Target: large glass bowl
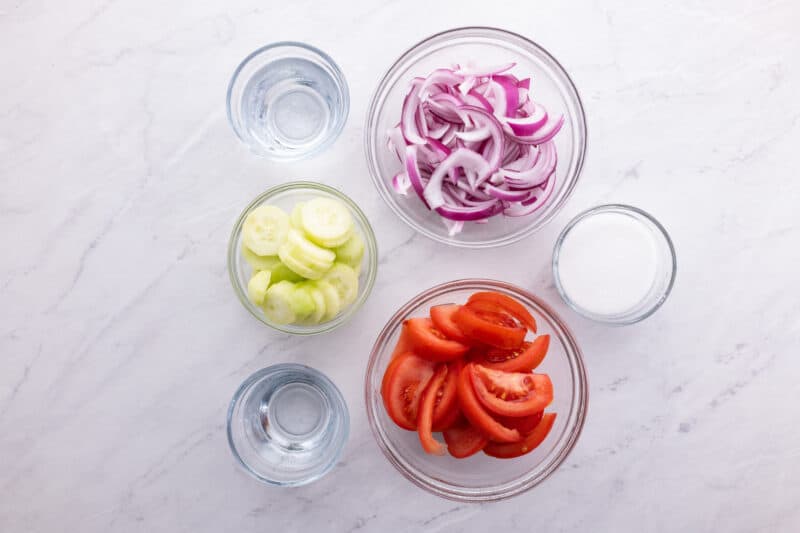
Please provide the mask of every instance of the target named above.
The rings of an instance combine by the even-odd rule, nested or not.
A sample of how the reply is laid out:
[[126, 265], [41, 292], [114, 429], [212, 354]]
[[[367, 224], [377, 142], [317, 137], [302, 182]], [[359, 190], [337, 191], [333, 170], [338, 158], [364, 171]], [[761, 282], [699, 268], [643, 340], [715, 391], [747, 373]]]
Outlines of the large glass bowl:
[[[586, 152], [586, 123], [581, 101], [573, 82], [559, 62], [542, 47], [521, 35], [494, 28], [468, 27], [450, 30], [432, 36], [415, 45], [398, 59], [380, 81], [368, 110], [365, 132], [365, 150], [372, 179], [385, 202], [407, 224], [429, 238], [455, 246], [477, 248], [507, 245], [535, 232], [553, 218], [573, 191], [580, 174]], [[416, 195], [399, 196], [392, 187], [391, 180], [403, 167], [386, 145], [387, 131], [399, 122], [402, 104], [412, 78], [427, 75], [435, 69], [469, 62], [475, 65], [497, 65], [510, 61], [518, 63], [512, 73], [532, 77], [532, 95], [534, 100], [544, 105], [550, 114], [564, 113], [565, 124], [555, 138], [559, 159], [556, 171], [556, 186], [547, 204], [533, 214], [523, 217], [493, 216], [487, 224], [466, 223], [462, 233], [451, 236], [438, 215], [428, 210]]]
[[[433, 494], [453, 500], [474, 502], [500, 500], [519, 494], [541, 483], [564, 461], [576, 443], [583, 426], [587, 408], [588, 387], [580, 349], [566, 325], [546, 304], [525, 290], [504, 282], [482, 279], [466, 279], [438, 285], [418, 295], [401, 307], [387, 323], [374, 344], [365, 375], [365, 396], [368, 419], [374, 436], [387, 459], [410, 481]], [[417, 434], [400, 428], [390, 419], [383, 406], [380, 391], [381, 381], [400, 333], [403, 321], [413, 316], [427, 316], [431, 306], [448, 303], [464, 303], [473, 292], [489, 290], [504, 293], [520, 301], [536, 318], [540, 334], [551, 334], [550, 350], [538, 371], [549, 374], [554, 386], [554, 401], [546, 411], [558, 413], [555, 424], [545, 441], [531, 453], [515, 459], [497, 459], [479, 453], [466, 459], [429, 455], [422, 450]]]
[[[313, 182], [298, 181], [277, 186], [266, 191], [253, 200], [243, 211], [234, 225], [229, 242], [227, 259], [230, 279], [237, 296], [246, 309], [261, 322], [275, 329], [288, 333], [302, 335], [316, 334], [332, 330], [349, 320], [363, 304], [371, 292], [376, 277], [378, 252], [376, 239], [370, 224], [363, 212], [351, 199], [338, 190], [328, 186]], [[268, 320], [261, 309], [252, 303], [247, 297], [247, 286], [252, 270], [242, 255], [242, 227], [245, 220], [252, 210], [263, 204], [275, 205], [283, 209], [288, 213], [299, 202], [311, 200], [316, 197], [327, 197], [339, 200], [347, 206], [352, 214], [356, 230], [362, 237], [365, 244], [365, 250], [361, 265], [358, 294], [355, 301], [331, 320], [314, 325], [291, 324], [287, 325], [274, 323]]]

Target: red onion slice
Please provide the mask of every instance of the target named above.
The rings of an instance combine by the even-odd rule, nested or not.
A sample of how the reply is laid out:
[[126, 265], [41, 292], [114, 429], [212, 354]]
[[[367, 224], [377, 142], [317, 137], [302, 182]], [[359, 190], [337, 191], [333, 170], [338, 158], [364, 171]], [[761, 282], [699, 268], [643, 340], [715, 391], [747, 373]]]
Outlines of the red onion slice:
[[448, 170], [454, 167], [460, 167], [466, 170], [475, 170], [479, 175], [488, 174], [490, 170], [490, 166], [484, 158], [478, 154], [467, 149], [456, 149], [442, 162], [436, 168], [424, 190], [424, 198], [428, 206], [433, 209], [440, 207], [445, 203], [442, 194], [442, 185], [444, 176], [447, 174]]

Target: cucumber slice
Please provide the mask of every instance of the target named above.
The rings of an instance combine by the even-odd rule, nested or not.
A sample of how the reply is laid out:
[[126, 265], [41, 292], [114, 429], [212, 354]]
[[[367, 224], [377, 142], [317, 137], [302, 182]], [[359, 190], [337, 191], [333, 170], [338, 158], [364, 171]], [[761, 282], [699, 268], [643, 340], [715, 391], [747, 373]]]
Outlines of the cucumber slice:
[[323, 279], [318, 281], [312, 282], [324, 297], [326, 312], [322, 319], [322, 320], [326, 322], [333, 319], [340, 313], [342, 306], [341, 299], [338, 292], [335, 287]]
[[264, 299], [270, 283], [271, 273], [268, 271], [257, 271], [250, 279], [247, 286], [248, 298], [255, 306], [260, 306], [264, 303]]
[[268, 320], [277, 324], [291, 324], [297, 320], [297, 315], [293, 308], [292, 301], [295, 290], [294, 284], [288, 281], [281, 281], [272, 285], [266, 292], [263, 304], [264, 313]]
[[364, 255], [365, 247], [364, 242], [361, 237], [357, 232], [354, 232], [352, 236], [342, 245], [334, 250], [336, 257], [336, 261], [346, 264], [354, 268], [360, 267], [362, 259]]
[[291, 211], [290, 216], [290, 223], [292, 227], [302, 230], [302, 209], [306, 202], [298, 202]]
[[242, 255], [244, 259], [251, 267], [255, 271], [260, 271], [265, 270], [270, 271], [280, 264], [280, 259], [276, 256], [260, 256], [256, 254], [246, 246], [242, 246]]
[[290, 297], [290, 305], [297, 317], [298, 321], [303, 321], [309, 318], [316, 310], [316, 306], [315, 301], [310, 292], [302, 283], [294, 284], [294, 289]]
[[304, 278], [315, 280], [324, 277], [325, 271], [317, 270], [306, 264], [300, 261], [298, 261], [292, 253], [292, 248], [287, 242], [284, 245], [280, 247], [278, 254], [282, 262], [291, 270]]
[[295, 282], [303, 281], [303, 277], [292, 270], [282, 262], [278, 261], [278, 264], [271, 271], [271, 282], [274, 283], [286, 280], [286, 281]]
[[329, 283], [335, 288], [339, 295], [343, 306], [349, 305], [356, 300], [358, 292], [358, 276], [353, 268], [342, 263], [336, 263], [324, 277], [323, 279]]
[[320, 197], [307, 202], [302, 208], [301, 215], [303, 229], [309, 239], [323, 247], [334, 248], [343, 244], [348, 240], [353, 230], [353, 220], [349, 209], [340, 201], [328, 198]]
[[278, 249], [286, 239], [289, 229], [289, 217], [283, 210], [275, 206], [267, 205], [261, 205], [252, 211], [246, 218], [242, 227], [242, 235], [245, 246], [259, 256], [269, 256], [277, 254]]
[[308, 240], [299, 230], [291, 229], [289, 232], [287, 242], [294, 247], [297, 252], [296, 258], [305, 263], [312, 265], [321, 265], [326, 269], [331, 267], [337, 255], [332, 251], [321, 247]]
[[309, 294], [314, 302], [315, 308], [314, 312], [303, 321], [303, 323], [315, 325], [320, 323], [326, 314], [326, 304], [324, 296], [321, 290], [316, 286], [316, 282], [306, 282], [298, 284], [298, 288], [295, 290], [304, 290]]

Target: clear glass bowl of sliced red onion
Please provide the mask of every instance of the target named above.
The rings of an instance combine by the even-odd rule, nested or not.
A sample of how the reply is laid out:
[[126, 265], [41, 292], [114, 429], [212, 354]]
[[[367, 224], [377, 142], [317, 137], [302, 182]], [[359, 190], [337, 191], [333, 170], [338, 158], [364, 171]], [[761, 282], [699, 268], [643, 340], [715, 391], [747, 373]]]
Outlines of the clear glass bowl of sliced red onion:
[[472, 27], [450, 30], [433, 36], [415, 45], [398, 59], [381, 80], [370, 105], [365, 136], [366, 152], [370, 173], [383, 199], [402, 220], [424, 235], [450, 245], [475, 248], [507, 245], [537, 231], [557, 213], [574, 189], [584, 161], [586, 146], [585, 116], [578, 92], [563, 67], [546, 50], [524, 37], [501, 29]]

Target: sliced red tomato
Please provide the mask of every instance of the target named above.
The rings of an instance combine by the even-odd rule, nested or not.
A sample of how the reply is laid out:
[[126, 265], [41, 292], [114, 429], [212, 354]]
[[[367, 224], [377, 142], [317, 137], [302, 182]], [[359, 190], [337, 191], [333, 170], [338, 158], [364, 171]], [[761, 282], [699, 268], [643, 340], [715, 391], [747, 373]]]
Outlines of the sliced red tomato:
[[433, 361], [440, 362], [448, 361], [462, 357], [469, 350], [469, 346], [447, 338], [441, 331], [434, 326], [432, 320], [427, 318], [413, 318], [406, 321], [409, 334], [409, 338], [414, 352], [421, 356]]
[[397, 425], [407, 430], [416, 430], [419, 404], [420, 398], [434, 373], [435, 363], [416, 355], [412, 352], [407, 352], [396, 357], [389, 366], [384, 375], [381, 391], [384, 405], [388, 414]]
[[459, 458], [466, 458], [480, 451], [490, 442], [486, 436], [465, 420], [461, 419], [454, 425], [442, 433], [447, 446], [447, 450], [452, 457]]
[[518, 349], [522, 344], [526, 334], [525, 327], [509, 326], [498, 320], [491, 319], [487, 313], [480, 314], [467, 306], [463, 306], [453, 314], [453, 320], [467, 338], [475, 342], [506, 349]]
[[530, 371], [537, 367], [543, 360], [549, 347], [550, 335], [541, 335], [532, 342], [524, 342], [522, 346], [515, 350], [504, 350], [496, 348], [491, 348], [485, 353], [483, 365], [488, 368], [510, 372], [521, 372]]
[[520, 432], [521, 435], [526, 436], [534, 430], [541, 420], [543, 416], [543, 411], [542, 411], [526, 417], [516, 417], [496, 416], [496, 419], [503, 425], [509, 428], [515, 429]]
[[482, 318], [491, 322], [508, 327], [513, 328], [522, 327], [519, 322], [515, 320], [512, 316], [499, 310], [493, 305], [481, 302], [475, 302], [468, 307]]
[[542, 419], [530, 434], [525, 437], [522, 441], [514, 443], [506, 443], [490, 442], [485, 446], [484, 451], [487, 455], [498, 458], [512, 458], [527, 454], [539, 446], [545, 439], [551, 430], [556, 418], [556, 413], [548, 413], [543, 415]]
[[545, 374], [517, 373], [507, 372], [491, 369], [480, 365], [472, 364], [470, 374], [471, 382], [478, 399], [485, 409], [495, 414], [504, 416], [519, 417], [529, 416], [541, 411], [553, 401], [553, 387], [549, 376]]
[[505, 427], [492, 417], [484, 408], [478, 399], [471, 379], [473, 363], [469, 363], [463, 368], [458, 378], [458, 393], [459, 403], [462, 413], [473, 426], [492, 440], [499, 442], [515, 442], [521, 440], [521, 434], [516, 430]]
[[461, 306], [456, 304], [445, 304], [431, 307], [430, 312], [431, 319], [436, 328], [442, 332], [448, 338], [463, 343], [467, 343], [468, 339], [464, 335], [452, 319], [453, 315]]
[[445, 379], [439, 388], [436, 395], [436, 401], [433, 413], [433, 431], [440, 431], [452, 425], [458, 416], [459, 412], [457, 394], [457, 385], [458, 377], [463, 366], [463, 362], [460, 358], [447, 364], [447, 370]]
[[392, 358], [409, 351], [411, 351], [412, 348], [409, 336], [408, 328], [404, 322], [401, 328], [400, 336], [392, 354]]
[[446, 452], [443, 445], [433, 437], [432, 433], [433, 415], [438, 393], [446, 378], [448, 370], [446, 365], [438, 365], [434, 374], [430, 380], [421, 397], [419, 406], [417, 424], [417, 430], [421, 445], [426, 452], [431, 454], [442, 455]]
[[469, 306], [478, 303], [484, 303], [492, 305], [513, 317], [530, 330], [535, 333], [537, 329], [536, 321], [530, 312], [519, 302], [513, 298], [503, 293], [488, 291], [478, 292], [471, 295], [466, 305]]

